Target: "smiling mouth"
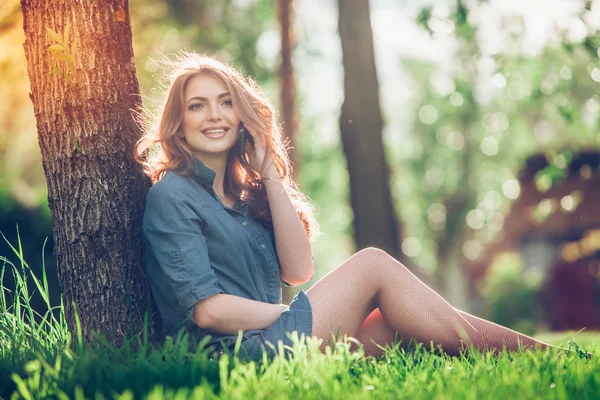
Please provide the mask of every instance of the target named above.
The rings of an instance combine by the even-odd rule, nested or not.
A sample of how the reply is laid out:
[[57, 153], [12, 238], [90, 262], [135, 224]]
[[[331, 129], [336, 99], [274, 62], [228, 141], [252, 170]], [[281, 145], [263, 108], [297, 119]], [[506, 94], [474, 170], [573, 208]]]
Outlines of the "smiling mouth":
[[228, 131], [228, 129], [224, 128], [220, 128], [216, 129], [211, 129], [204, 131], [202, 131], [203, 135], [204, 135], [210, 138], [220, 138], [226, 135]]

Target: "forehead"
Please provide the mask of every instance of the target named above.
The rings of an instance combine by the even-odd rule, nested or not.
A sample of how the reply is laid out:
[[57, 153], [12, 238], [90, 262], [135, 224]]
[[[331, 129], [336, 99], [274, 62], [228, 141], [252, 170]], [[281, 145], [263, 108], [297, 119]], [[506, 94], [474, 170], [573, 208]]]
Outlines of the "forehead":
[[185, 91], [185, 96], [186, 100], [196, 96], [211, 98], [216, 97], [221, 94], [229, 92], [229, 90], [225, 84], [221, 79], [210, 73], [202, 73], [193, 76], [188, 82]]

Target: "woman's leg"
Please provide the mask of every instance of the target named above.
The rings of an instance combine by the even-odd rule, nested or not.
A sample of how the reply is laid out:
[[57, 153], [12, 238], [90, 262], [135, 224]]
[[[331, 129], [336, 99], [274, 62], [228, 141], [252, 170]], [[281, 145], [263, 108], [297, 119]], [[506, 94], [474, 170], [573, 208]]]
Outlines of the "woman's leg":
[[[359, 329], [356, 338], [363, 346], [365, 355], [378, 357], [384, 354], [381, 347], [392, 345], [396, 342], [401, 340], [405, 346], [409, 343], [410, 338], [403, 338], [386, 323], [379, 309], [375, 309], [365, 320]], [[481, 335], [489, 349], [501, 350], [512, 337], [517, 337], [521, 343], [538, 343], [534, 339], [502, 326], [456, 309]], [[540, 349], [549, 346], [547, 344], [540, 342]], [[506, 346], [508, 350], [515, 349], [508, 346]]]
[[[517, 349], [519, 344], [530, 347], [543, 347], [547, 345], [526, 336], [458, 311], [431, 289], [424, 284], [401, 264], [386, 253], [378, 249], [370, 248], [358, 252], [312, 287], [307, 293], [313, 309], [313, 335], [324, 339], [326, 344], [332, 336], [342, 337], [345, 335], [362, 338], [363, 343], [368, 341], [368, 336], [377, 336], [379, 340], [391, 338], [390, 331], [405, 341], [412, 340], [427, 344], [431, 342], [451, 354], [457, 354], [470, 344], [479, 349], [487, 348], [501, 350], [505, 345], [508, 350]], [[373, 311], [378, 308], [382, 317]], [[385, 330], [382, 321], [386, 324], [389, 330]]]
[[379, 357], [384, 354], [381, 348], [389, 345], [393, 345], [396, 341], [402, 340], [404, 345], [409, 342], [404, 340], [397, 332], [390, 328], [383, 318], [380, 310], [377, 307], [365, 320], [359, 329], [356, 338], [363, 346], [365, 356], [370, 356]]

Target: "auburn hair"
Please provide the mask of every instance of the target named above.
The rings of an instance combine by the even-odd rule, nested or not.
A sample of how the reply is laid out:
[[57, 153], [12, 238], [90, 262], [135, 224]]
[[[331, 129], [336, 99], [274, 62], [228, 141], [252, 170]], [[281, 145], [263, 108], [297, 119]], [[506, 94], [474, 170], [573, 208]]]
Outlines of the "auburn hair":
[[[276, 120], [276, 110], [266, 95], [252, 79], [243, 77], [236, 69], [209, 56], [183, 52], [174, 60], [163, 61], [171, 72], [167, 75], [166, 97], [163, 103], [158, 105], [154, 111], [143, 109], [138, 114], [144, 134], [135, 146], [134, 157], [144, 167], [144, 171], [150, 178], [153, 184], [163, 178], [168, 170], [183, 176], [189, 174], [195, 160], [191, 149], [183, 138], [176, 133], [181, 129], [185, 104], [185, 90], [191, 78], [199, 74], [211, 74], [224, 82], [230, 93], [234, 109], [247, 127], [265, 139], [266, 147], [265, 164], [271, 155], [284, 188], [291, 200], [309, 238], [313, 239], [320, 232], [314, 216], [314, 210], [307, 198], [298, 189], [296, 184], [290, 176], [291, 168], [287, 150], [287, 144], [283, 142], [280, 128]], [[251, 215], [266, 227], [272, 227], [272, 220], [266, 190], [258, 172], [251, 168], [247, 154], [240, 155], [234, 146], [228, 154], [224, 183], [224, 192], [248, 206]]]

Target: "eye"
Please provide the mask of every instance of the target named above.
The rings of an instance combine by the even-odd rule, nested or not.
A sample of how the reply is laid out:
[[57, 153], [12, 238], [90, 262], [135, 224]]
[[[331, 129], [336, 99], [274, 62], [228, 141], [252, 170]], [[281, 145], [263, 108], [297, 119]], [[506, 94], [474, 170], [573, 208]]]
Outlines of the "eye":
[[232, 107], [232, 102], [231, 100], [227, 100], [222, 103], [222, 104], [230, 107], [231, 105]]
[[204, 104], [198, 103], [194, 104], [193, 104], [189, 106], [189, 110], [194, 110], [205, 107], [202, 105]]

